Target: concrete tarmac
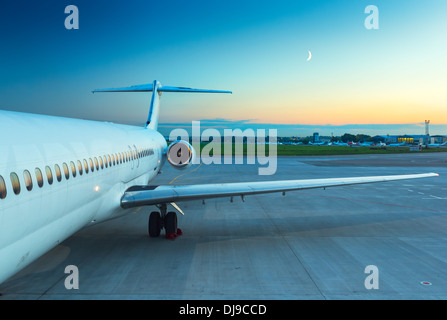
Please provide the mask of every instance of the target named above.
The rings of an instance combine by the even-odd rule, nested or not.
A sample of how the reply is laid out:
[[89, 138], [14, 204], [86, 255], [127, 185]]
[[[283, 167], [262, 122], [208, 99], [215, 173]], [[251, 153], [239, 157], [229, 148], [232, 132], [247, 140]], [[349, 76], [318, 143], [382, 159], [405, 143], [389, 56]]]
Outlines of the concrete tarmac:
[[[208, 200], [179, 203], [186, 216], [178, 215], [179, 225], [184, 234], [175, 240], [147, 237], [148, 215], [155, 207], [137, 209], [135, 213], [83, 229], [12, 278], [0, 286], [1, 299], [213, 299], [442, 299], [447, 299], [447, 153], [367, 156], [279, 157], [276, 175], [258, 176], [258, 165], [202, 165], [185, 172], [174, 170], [167, 163], [153, 184], [187, 184], [365, 176], [437, 172], [441, 177], [291, 192], [284, 196], [277, 194], [247, 196], [244, 203], [240, 198]], [[67, 290], [64, 283], [68, 275], [64, 271], [67, 265], [75, 265], [79, 271], [79, 290]], [[371, 283], [366, 277], [375, 274], [379, 276], [375, 279], [379, 289], [368, 289], [364, 282]], [[364, 270], [371, 265], [377, 267], [373, 274]]]

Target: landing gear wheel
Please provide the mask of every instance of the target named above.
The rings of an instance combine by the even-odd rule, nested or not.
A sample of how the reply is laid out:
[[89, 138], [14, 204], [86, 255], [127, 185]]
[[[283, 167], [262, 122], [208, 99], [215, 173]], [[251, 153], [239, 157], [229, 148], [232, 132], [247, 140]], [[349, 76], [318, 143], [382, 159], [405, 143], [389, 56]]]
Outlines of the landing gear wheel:
[[162, 229], [161, 220], [161, 216], [159, 212], [153, 212], [150, 214], [148, 226], [149, 236], [152, 237], [157, 237], [160, 235], [161, 227]]
[[166, 215], [165, 220], [166, 238], [171, 239], [175, 239], [177, 236], [177, 214], [174, 212], [168, 212]]

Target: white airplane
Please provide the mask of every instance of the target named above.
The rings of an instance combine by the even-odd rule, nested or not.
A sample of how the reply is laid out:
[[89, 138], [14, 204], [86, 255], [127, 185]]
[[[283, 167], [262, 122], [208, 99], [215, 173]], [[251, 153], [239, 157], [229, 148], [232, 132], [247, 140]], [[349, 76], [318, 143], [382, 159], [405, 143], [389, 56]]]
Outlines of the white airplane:
[[338, 141], [335, 142], [334, 141], [332, 145], [337, 146], [349, 146], [349, 144], [347, 143], [342, 142]]
[[383, 142], [379, 142], [377, 143], [373, 146], [380, 147], [386, 147], [387, 145]]
[[321, 142], [309, 142], [310, 145], [322, 146], [327, 144], [327, 142], [323, 142], [325, 141]]
[[441, 144], [437, 143], [439, 144], [436, 143], [428, 144], [428, 147], [436, 147], [447, 146], [447, 141]]
[[150, 237], [158, 237], [164, 228], [168, 237], [175, 237], [178, 230], [176, 212], [166, 210], [169, 204], [181, 212], [176, 202], [190, 200], [239, 196], [337, 186], [439, 176], [434, 173], [386, 176], [299, 180], [191, 185], [148, 185], [159, 173], [166, 159], [175, 168], [184, 169], [190, 166], [196, 153], [187, 141], [175, 141], [168, 147], [165, 139], [157, 130], [158, 126], [160, 97], [163, 92], [185, 92], [232, 93], [228, 91], [208, 90], [162, 86], [157, 80], [151, 84], [123, 88], [95, 90], [94, 92], [153, 92], [147, 124], [143, 127], [7, 111], [0, 111], [0, 126], [5, 134], [0, 143], [0, 284], [85, 226], [124, 215], [142, 206], [156, 205], [159, 210], [150, 214], [148, 228]]
[[394, 147], [399, 146], [405, 146], [406, 144], [405, 140], [404, 142], [400, 143], [394, 143], [387, 145], [390, 146]]

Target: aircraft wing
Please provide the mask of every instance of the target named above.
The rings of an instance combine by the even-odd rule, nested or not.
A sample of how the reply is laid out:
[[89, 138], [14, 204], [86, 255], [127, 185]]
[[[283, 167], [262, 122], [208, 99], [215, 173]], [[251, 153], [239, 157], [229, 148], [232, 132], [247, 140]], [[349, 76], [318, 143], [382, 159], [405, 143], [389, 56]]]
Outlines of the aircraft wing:
[[251, 195], [309, 189], [351, 185], [400, 180], [434, 177], [440, 176], [435, 173], [427, 173], [425, 174], [399, 175], [385, 176], [361, 177], [339, 178], [277, 181], [255, 182], [230, 183], [212, 184], [182, 185], [146, 186], [134, 186], [128, 189], [124, 194], [121, 200], [121, 208], [130, 208], [135, 207], [193, 200], [227, 197]]

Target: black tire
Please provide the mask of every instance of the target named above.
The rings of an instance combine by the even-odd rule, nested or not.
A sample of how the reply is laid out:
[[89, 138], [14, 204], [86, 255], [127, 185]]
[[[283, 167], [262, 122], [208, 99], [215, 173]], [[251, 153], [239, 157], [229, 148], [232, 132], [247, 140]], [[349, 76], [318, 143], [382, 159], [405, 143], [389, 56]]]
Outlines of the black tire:
[[149, 236], [152, 237], [157, 237], [160, 235], [161, 227], [161, 216], [159, 212], [152, 212], [150, 215], [149, 219], [148, 228]]
[[174, 212], [168, 212], [166, 215], [165, 220], [165, 224], [166, 234], [177, 234], [177, 214]]

